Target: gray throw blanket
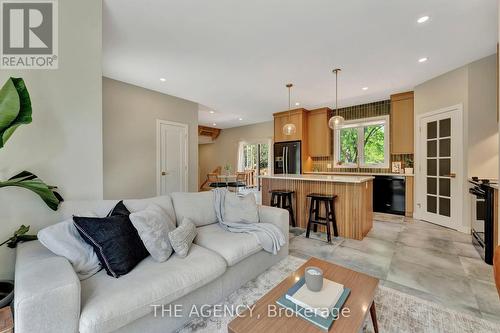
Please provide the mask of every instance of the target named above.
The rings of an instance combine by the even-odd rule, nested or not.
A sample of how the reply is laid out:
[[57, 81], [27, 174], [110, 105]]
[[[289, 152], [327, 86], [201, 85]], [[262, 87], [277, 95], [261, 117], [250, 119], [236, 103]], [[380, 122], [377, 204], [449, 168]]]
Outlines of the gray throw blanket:
[[272, 253], [276, 255], [280, 249], [286, 242], [285, 237], [280, 229], [272, 223], [251, 223], [228, 221], [224, 221], [225, 197], [228, 192], [226, 189], [214, 189], [213, 192], [216, 215], [219, 223], [224, 229], [230, 232], [247, 233], [254, 235], [259, 243], [265, 251]]

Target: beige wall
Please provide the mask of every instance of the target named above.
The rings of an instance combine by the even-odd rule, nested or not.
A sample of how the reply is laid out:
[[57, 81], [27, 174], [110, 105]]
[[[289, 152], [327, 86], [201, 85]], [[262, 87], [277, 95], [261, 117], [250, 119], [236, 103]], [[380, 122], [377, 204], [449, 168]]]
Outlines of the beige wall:
[[[49, 184], [58, 185], [60, 193], [66, 200], [85, 199], [98, 199], [102, 197], [102, 134], [101, 39], [101, 10], [102, 4], [100, 0], [66, 0], [58, 2], [59, 10], [59, 70], [0, 70], [0, 81], [2, 85], [9, 76], [23, 77], [30, 92], [33, 109], [33, 122], [18, 129], [0, 152], [0, 179], [5, 179], [25, 169], [36, 174]], [[30, 224], [33, 233], [44, 226], [58, 221], [57, 213], [53, 212], [32, 192], [16, 188], [1, 188], [0, 193], [0, 239], [4, 240], [22, 224]], [[15, 250], [2, 246], [0, 250], [0, 279], [13, 277]]]
[[199, 167], [200, 177], [199, 175], [200, 185], [206, 179], [206, 175], [218, 166], [223, 166], [230, 163], [236, 170], [238, 157], [238, 145], [240, 141], [244, 141], [251, 142], [257, 140], [273, 139], [274, 133], [274, 121], [251, 125], [227, 129], [224, 129], [214, 143], [199, 145]]
[[129, 198], [140, 198], [156, 196], [156, 120], [158, 119], [182, 123], [189, 125], [189, 191], [196, 191], [198, 182], [198, 142], [197, 137], [198, 115], [198, 104], [185, 100], [107, 78], [103, 78], [103, 136], [104, 158], [104, 198], [108, 199]]
[[[499, 165], [498, 160], [498, 125], [496, 119], [496, 54], [489, 56], [444, 74], [421, 84], [415, 87], [415, 116], [434, 111], [459, 104], [463, 106], [463, 132], [464, 136], [463, 159], [463, 165], [465, 177], [477, 176], [491, 178], [497, 178]], [[469, 196], [466, 190], [467, 184], [464, 180], [463, 213], [464, 218], [462, 224], [465, 228], [469, 228], [470, 220], [466, 217], [470, 216], [470, 204]], [[422, 158], [416, 154], [415, 158], [416, 166]], [[422, 190], [417, 181], [416, 188], [417, 193]], [[418, 143], [417, 131], [415, 143]], [[414, 204], [418, 205], [418, 199]]]
[[496, 120], [496, 53], [447, 73], [415, 87], [415, 114], [417, 115], [459, 104], [463, 105], [464, 125], [464, 139], [467, 145], [466, 157], [467, 161], [468, 177], [475, 176], [491, 178], [496, 178], [498, 167], [498, 130]]
[[468, 127], [469, 131], [468, 136], [468, 154], [469, 176], [478, 176], [488, 178], [497, 178], [497, 171], [499, 166], [498, 159], [498, 128], [496, 120], [496, 86], [496, 54], [469, 64]]

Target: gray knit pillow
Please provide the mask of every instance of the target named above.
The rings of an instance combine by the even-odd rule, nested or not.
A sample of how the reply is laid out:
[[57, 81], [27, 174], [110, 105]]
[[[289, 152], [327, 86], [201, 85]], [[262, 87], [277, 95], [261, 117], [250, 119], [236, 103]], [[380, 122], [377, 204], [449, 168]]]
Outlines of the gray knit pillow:
[[193, 241], [197, 234], [196, 225], [188, 218], [184, 218], [181, 223], [179, 227], [172, 231], [167, 234], [173, 249], [179, 256], [183, 258], [187, 256], [190, 247]]

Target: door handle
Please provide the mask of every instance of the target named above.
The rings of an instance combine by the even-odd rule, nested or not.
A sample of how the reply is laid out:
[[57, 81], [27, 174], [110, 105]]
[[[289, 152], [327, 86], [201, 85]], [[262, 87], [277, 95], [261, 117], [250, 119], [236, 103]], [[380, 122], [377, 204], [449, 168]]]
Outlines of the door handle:
[[456, 178], [456, 173], [448, 173], [450, 174], [442, 175], [445, 177]]
[[161, 174], [163, 176], [167, 175], [169, 173], [165, 171], [162, 171]]

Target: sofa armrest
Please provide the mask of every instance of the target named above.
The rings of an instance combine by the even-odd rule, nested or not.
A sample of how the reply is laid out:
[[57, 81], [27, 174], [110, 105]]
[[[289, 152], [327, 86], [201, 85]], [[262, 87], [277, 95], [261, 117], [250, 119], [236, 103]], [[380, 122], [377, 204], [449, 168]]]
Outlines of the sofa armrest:
[[279, 208], [267, 206], [259, 206], [259, 212], [260, 222], [267, 223], [271, 223], [277, 226], [282, 231], [288, 244], [289, 224], [289, 211]]
[[34, 241], [18, 245], [16, 256], [15, 275], [14, 316], [16, 333], [38, 332], [65, 333], [78, 332], [80, 311], [80, 282], [70, 263], [65, 258], [55, 255], [37, 241]]

